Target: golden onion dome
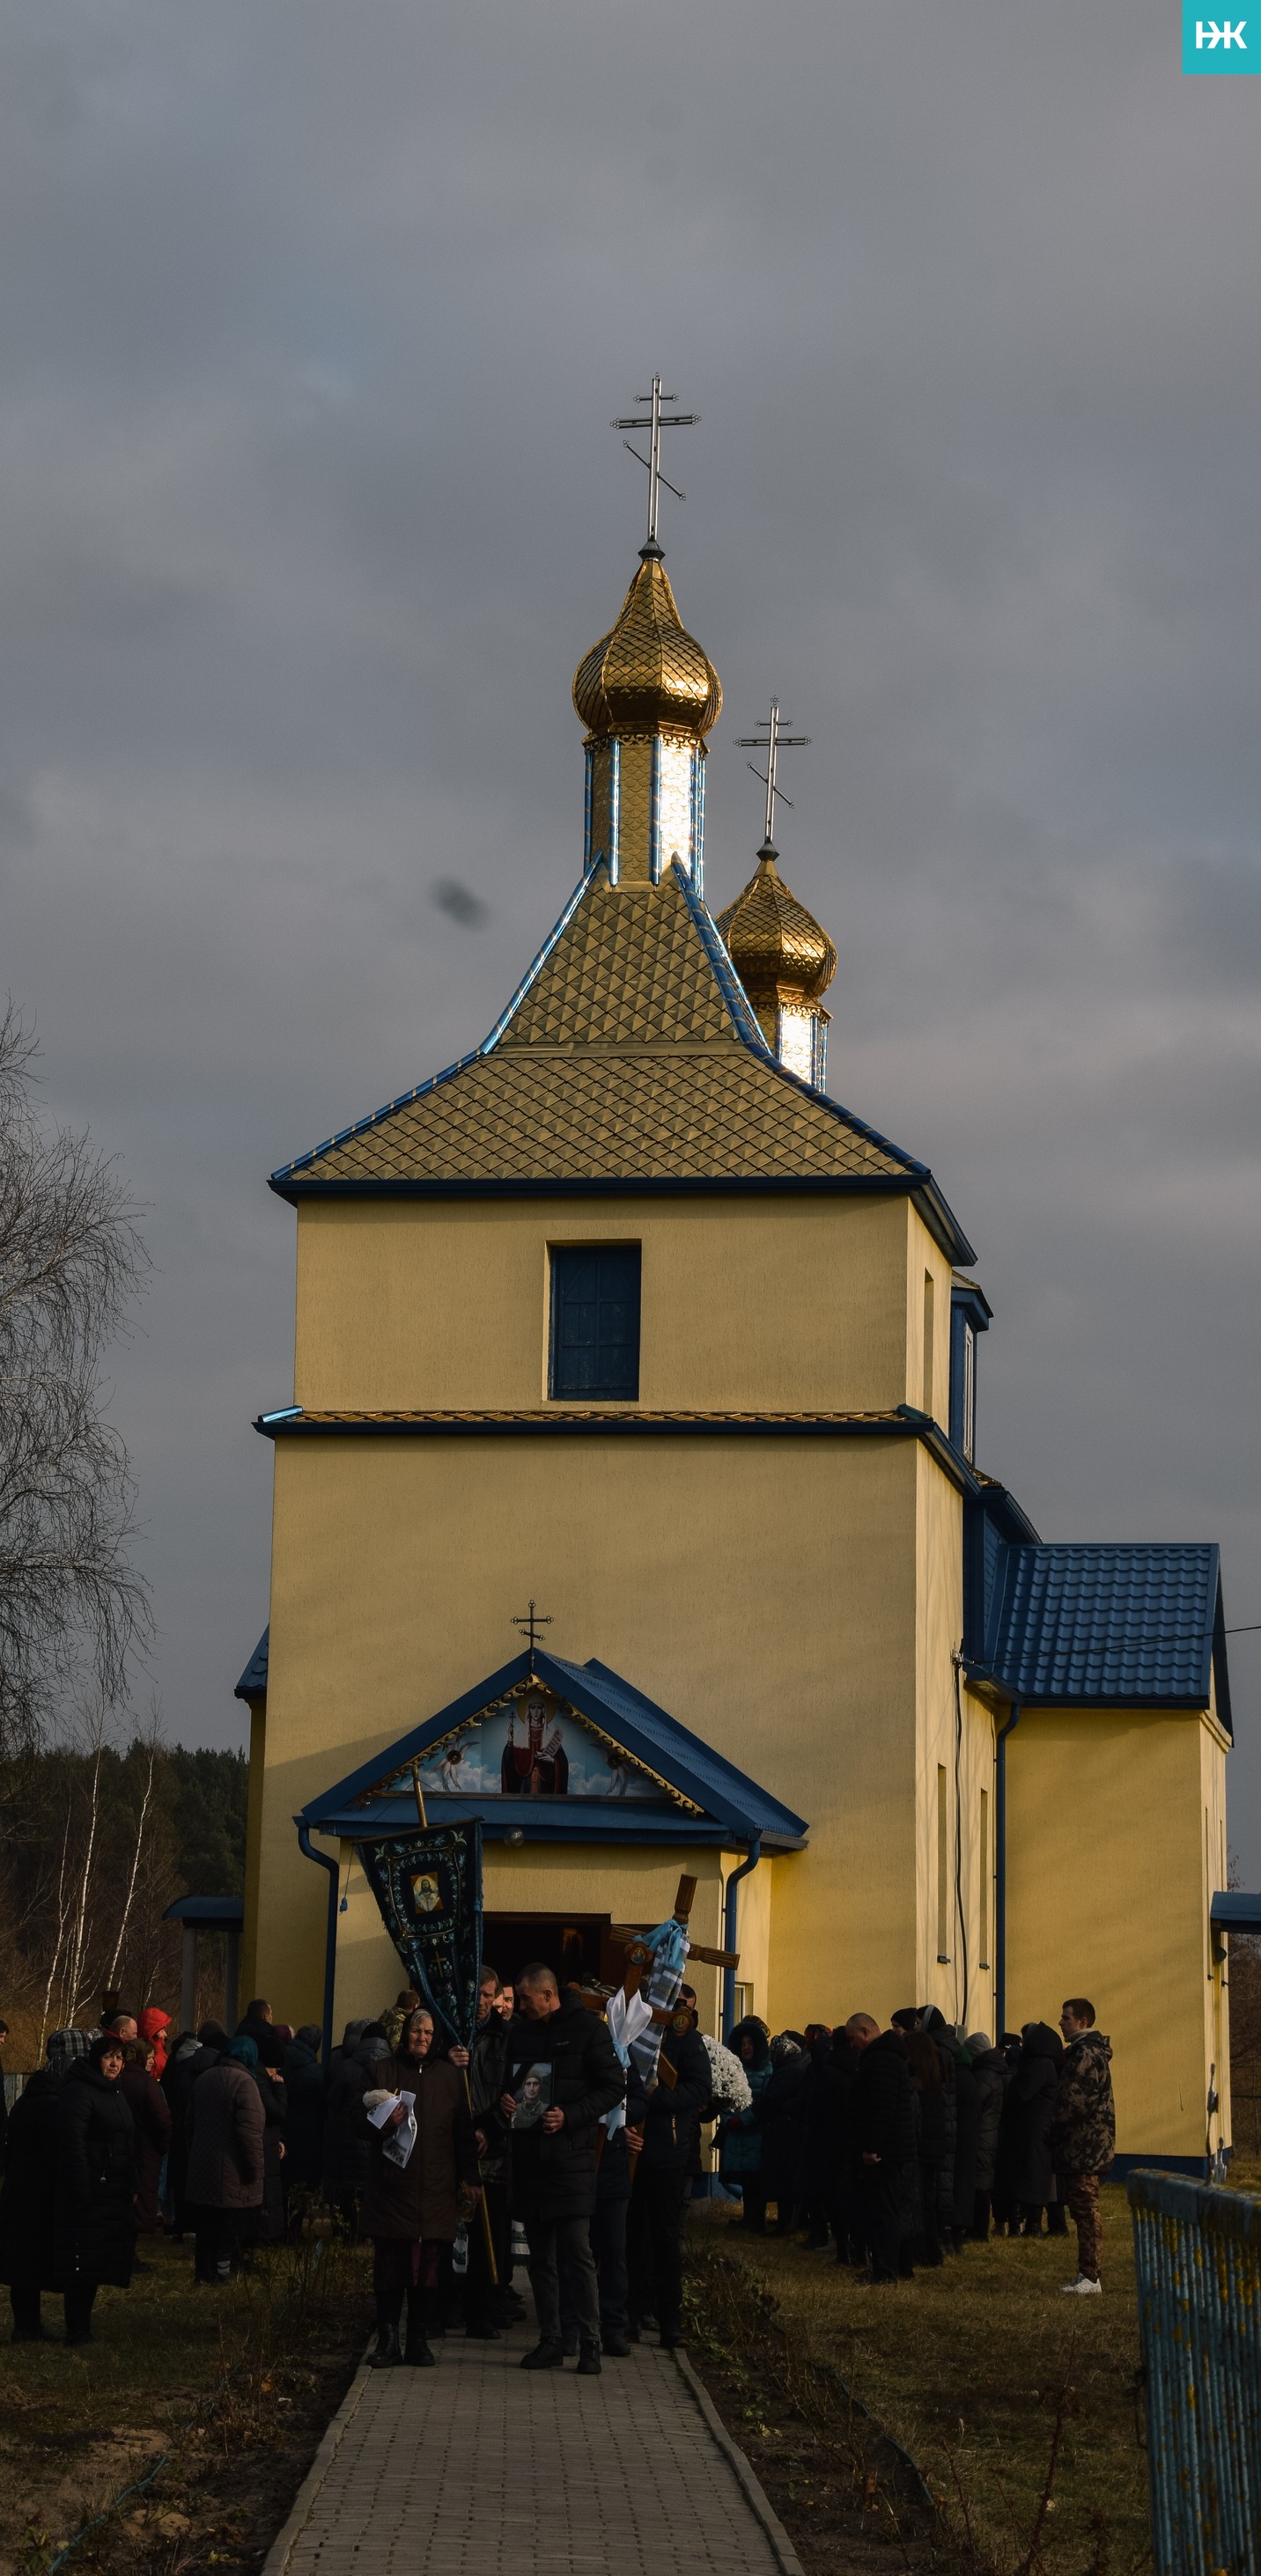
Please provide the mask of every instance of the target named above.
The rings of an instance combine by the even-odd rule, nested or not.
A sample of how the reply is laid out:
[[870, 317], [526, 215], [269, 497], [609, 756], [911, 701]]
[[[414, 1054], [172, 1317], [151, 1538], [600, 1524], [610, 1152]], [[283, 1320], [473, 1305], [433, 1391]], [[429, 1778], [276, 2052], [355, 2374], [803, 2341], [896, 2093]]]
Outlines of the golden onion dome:
[[718, 676], [702, 647], [682, 626], [659, 547], [651, 543], [642, 550], [640, 564], [615, 625], [583, 658], [573, 682], [573, 702], [590, 734], [601, 736], [625, 730], [637, 732], [680, 731], [702, 739], [716, 722], [723, 700]]
[[749, 999], [787, 991], [816, 1002], [833, 980], [838, 960], [834, 944], [809, 913], [792, 895], [779, 876], [776, 849], [767, 841], [760, 852], [756, 875], [719, 917], [717, 926]]

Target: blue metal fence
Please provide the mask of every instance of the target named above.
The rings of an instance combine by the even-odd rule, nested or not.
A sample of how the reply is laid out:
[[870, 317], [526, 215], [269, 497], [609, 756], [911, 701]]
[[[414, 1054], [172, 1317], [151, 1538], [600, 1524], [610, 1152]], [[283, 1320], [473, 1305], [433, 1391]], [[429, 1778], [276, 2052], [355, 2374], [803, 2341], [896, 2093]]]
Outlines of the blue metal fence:
[[1153, 2171], [1136, 2171], [1126, 2183], [1134, 2225], [1148, 2440], [1155, 2576], [1261, 2576], [1261, 2199]]

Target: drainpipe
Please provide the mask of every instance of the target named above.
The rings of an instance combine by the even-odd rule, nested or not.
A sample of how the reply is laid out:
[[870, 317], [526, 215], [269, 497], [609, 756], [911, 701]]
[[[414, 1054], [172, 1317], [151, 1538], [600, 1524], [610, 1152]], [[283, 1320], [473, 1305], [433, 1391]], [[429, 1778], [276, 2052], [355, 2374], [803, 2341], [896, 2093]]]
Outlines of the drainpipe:
[[995, 1990], [997, 2026], [994, 2039], [997, 2044], [1006, 2025], [1006, 1740], [1019, 1723], [1021, 1712], [1019, 1703], [1013, 1703], [1009, 1718], [998, 1732], [996, 1740], [995, 1900]]
[[339, 1861], [312, 1846], [309, 1829], [300, 1817], [295, 1817], [300, 1848], [304, 1856], [323, 1867], [329, 1874], [327, 1911], [323, 2011], [323, 2066], [327, 2071], [333, 2043], [333, 2018], [336, 1957], [338, 1896], [340, 1870]]
[[[724, 1917], [724, 1949], [734, 1952], [738, 1946], [738, 1883], [757, 1867], [761, 1854], [761, 1834], [756, 1834], [751, 1842], [746, 1860], [729, 1875], [726, 1883]], [[735, 1968], [731, 1967], [723, 1971], [722, 2016], [724, 2038], [729, 2041], [735, 2018]]]

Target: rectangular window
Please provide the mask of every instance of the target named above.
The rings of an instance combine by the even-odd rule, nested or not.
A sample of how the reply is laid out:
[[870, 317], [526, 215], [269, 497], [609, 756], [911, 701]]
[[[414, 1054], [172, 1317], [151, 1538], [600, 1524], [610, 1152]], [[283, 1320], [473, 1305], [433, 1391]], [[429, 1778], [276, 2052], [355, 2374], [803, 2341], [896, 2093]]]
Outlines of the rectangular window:
[[752, 2010], [753, 1989], [751, 1984], [737, 1981], [734, 1987], [734, 2017], [737, 2024], [748, 2016]]
[[989, 1969], [990, 1922], [989, 1793], [983, 1787], [980, 1792], [979, 1865], [979, 1915], [980, 1967], [985, 1970]]
[[639, 1388], [640, 1293], [641, 1247], [621, 1244], [612, 1246], [552, 1248], [551, 1262], [550, 1395], [555, 1398], [637, 1401]]
[[974, 1457], [975, 1439], [975, 1335], [971, 1324], [965, 1320], [963, 1331], [962, 1445], [965, 1458], [971, 1463]]
[[937, 1767], [937, 1922], [938, 1962], [948, 1964], [949, 1884], [948, 1785], [945, 1766]]
[[922, 1410], [931, 1416], [934, 1411], [934, 1283], [931, 1273], [924, 1274], [923, 1301], [923, 1367]]

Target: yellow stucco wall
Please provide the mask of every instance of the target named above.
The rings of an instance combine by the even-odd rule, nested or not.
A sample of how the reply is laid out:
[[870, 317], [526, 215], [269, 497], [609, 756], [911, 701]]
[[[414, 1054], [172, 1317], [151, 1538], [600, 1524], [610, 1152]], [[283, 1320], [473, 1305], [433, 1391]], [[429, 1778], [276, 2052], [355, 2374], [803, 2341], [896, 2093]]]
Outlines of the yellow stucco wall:
[[1195, 2156], [1205, 2153], [1207, 2072], [1214, 2005], [1208, 1926], [1210, 1897], [1203, 1816], [1222, 1796], [1224, 1738], [1208, 1718], [1182, 1712], [1026, 1709], [1008, 1741], [1008, 1932], [1006, 2014], [1010, 2028], [1034, 2018], [1055, 2024], [1066, 1996], [1088, 1995], [1112, 2044], [1119, 2153]]
[[547, 1643], [576, 1661], [597, 1654], [810, 1820], [810, 1849], [753, 1874], [744, 1911], [763, 1905], [772, 1884], [772, 1959], [761, 2006], [775, 2022], [852, 2010], [856, 1993], [881, 2012], [904, 2000], [916, 1979], [915, 1763], [917, 1443], [664, 1437], [622, 1443], [499, 1438], [398, 1440], [305, 1439], [277, 1445], [274, 1567], [257, 1973], [290, 2020], [317, 2011], [322, 1973], [323, 1876], [298, 1853], [292, 1815], [304, 1802], [465, 1690], [517, 1649], [510, 1618], [532, 1593], [554, 1619]]
[[631, 1241], [642, 1245], [640, 1404], [646, 1408], [804, 1408], [878, 1410], [922, 1398], [923, 1273], [935, 1277], [934, 1411], [946, 1421], [950, 1270], [907, 1200], [708, 1198], [670, 1200], [304, 1203], [300, 1211], [295, 1400], [316, 1409], [496, 1409], [539, 1405], [547, 1396], [548, 1253], [550, 1245]]
[[[246, 1980], [291, 2021], [320, 2015], [326, 1878], [297, 1852], [294, 1810], [507, 1661], [520, 1642], [509, 1621], [532, 1595], [552, 1617], [547, 1644], [577, 1662], [596, 1654], [809, 1820], [808, 1850], [767, 1859], [741, 1887], [741, 1980], [772, 2027], [931, 2000], [970, 2029], [995, 2027], [994, 1714], [954, 1678], [961, 1619], [962, 1498], [916, 1440], [660, 1435], [624, 1441], [487, 1436], [279, 1440], [276, 1449], [270, 1684], [251, 1805], [248, 1905], [258, 1935]], [[906, 1402], [948, 1422], [951, 1273], [910, 1202], [801, 1198], [306, 1204], [300, 1213], [295, 1400], [315, 1409], [492, 1410], [546, 1402], [548, 1249], [558, 1243], [631, 1240], [643, 1245], [641, 1408], [881, 1411]], [[1007, 2021], [1056, 2016], [1065, 1993], [1092, 1992], [1115, 2043], [1122, 2152], [1198, 2153], [1203, 2146], [1207, 2065], [1225, 2060], [1225, 1986], [1207, 1934], [1207, 1899], [1223, 1834], [1222, 1737], [1210, 1719], [1027, 1710], [1009, 1748]], [[700, 1877], [696, 1937], [719, 1942], [721, 1882], [739, 1855], [533, 1844], [518, 1853], [487, 1845], [486, 1909], [660, 1918], [683, 1866]], [[398, 1984], [398, 1967], [350, 1853], [343, 1854], [336, 2017], [377, 2009]], [[706, 2026], [718, 2019], [718, 1976], [697, 1974]]]

